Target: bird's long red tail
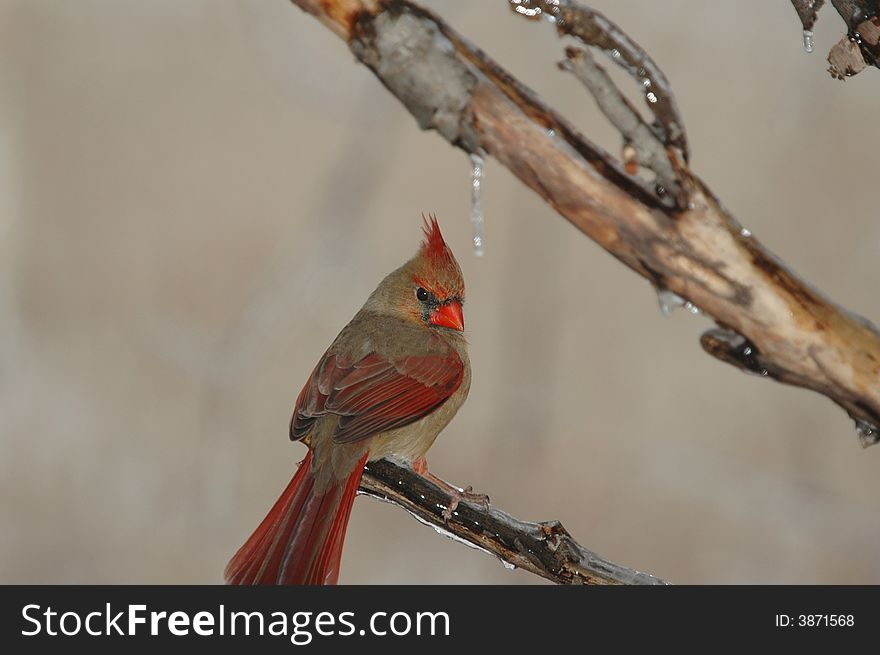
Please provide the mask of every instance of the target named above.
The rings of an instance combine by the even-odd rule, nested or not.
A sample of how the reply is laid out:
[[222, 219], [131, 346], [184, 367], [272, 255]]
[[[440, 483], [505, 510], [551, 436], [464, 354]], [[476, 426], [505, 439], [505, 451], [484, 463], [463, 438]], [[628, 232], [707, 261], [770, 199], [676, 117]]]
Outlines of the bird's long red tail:
[[335, 584], [338, 578], [343, 543], [350, 513], [367, 458], [366, 453], [346, 480], [338, 481], [325, 490], [316, 493], [314, 475], [311, 469], [312, 455], [311, 449], [285, 490], [256, 530], [231, 559], [225, 570], [226, 583], [243, 585], [276, 584]]

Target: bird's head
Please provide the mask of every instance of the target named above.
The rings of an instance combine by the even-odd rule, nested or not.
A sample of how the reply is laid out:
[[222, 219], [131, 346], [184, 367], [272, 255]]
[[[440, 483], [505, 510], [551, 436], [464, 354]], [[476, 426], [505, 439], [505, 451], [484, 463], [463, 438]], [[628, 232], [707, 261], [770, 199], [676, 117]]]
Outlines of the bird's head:
[[465, 293], [464, 282], [460, 268], [453, 254], [444, 240], [435, 215], [424, 218], [423, 228], [425, 237], [416, 255], [384, 280], [371, 299], [380, 311], [411, 320], [429, 328], [444, 328], [460, 332], [464, 330], [463, 306]]

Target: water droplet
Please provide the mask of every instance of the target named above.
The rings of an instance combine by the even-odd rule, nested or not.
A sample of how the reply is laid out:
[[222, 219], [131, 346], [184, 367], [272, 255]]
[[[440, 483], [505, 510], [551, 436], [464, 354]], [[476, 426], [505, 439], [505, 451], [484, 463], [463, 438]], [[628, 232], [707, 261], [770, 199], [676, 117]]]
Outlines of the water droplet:
[[741, 236], [747, 238], [751, 238], [752, 234], [750, 230], [746, 228], [742, 228], [740, 232]]
[[646, 79], [643, 79], [642, 83], [645, 88], [650, 88], [651, 86], [651, 80], [648, 78], [644, 78]]
[[617, 50], [616, 48], [611, 50], [610, 54], [613, 59], [617, 59], [620, 57], [620, 53], [618, 49]]
[[661, 312], [666, 318], [671, 317], [675, 309], [678, 307], [684, 306], [685, 301], [682, 297], [667, 289], [663, 289], [658, 292], [657, 296]]
[[516, 565], [505, 560], [501, 560], [503, 565], [505, 569], [511, 570], [515, 570], [517, 568]]
[[813, 36], [813, 32], [809, 30], [803, 30], [803, 45], [805, 52], [809, 53], [813, 52], [814, 46]]
[[542, 9], [539, 7], [531, 7], [531, 0], [509, 0], [515, 11], [520, 14], [528, 18], [538, 18], [542, 13]]
[[856, 432], [862, 446], [867, 447], [880, 442], [880, 430], [875, 426], [865, 421], [856, 419]]
[[656, 95], [652, 92], [650, 92], [646, 94], [647, 101], [648, 100], [651, 104], [656, 103], [658, 99]]
[[858, 5], [858, 3], [854, 3], [856, 6], [852, 10], [852, 17], [853, 21], [863, 22], [868, 19], [868, 13], [863, 11]]
[[661, 313], [667, 318], [671, 316], [677, 307], [682, 307], [692, 315], [697, 315], [701, 314], [701, 310], [693, 303], [686, 300], [677, 294], [667, 289], [659, 290], [657, 295]]
[[471, 213], [471, 219], [473, 234], [472, 238], [473, 242], [474, 254], [481, 257], [484, 253], [484, 238], [483, 234], [484, 220], [481, 204], [482, 180], [484, 163], [482, 157], [477, 154], [471, 154], [470, 158], [472, 165]]

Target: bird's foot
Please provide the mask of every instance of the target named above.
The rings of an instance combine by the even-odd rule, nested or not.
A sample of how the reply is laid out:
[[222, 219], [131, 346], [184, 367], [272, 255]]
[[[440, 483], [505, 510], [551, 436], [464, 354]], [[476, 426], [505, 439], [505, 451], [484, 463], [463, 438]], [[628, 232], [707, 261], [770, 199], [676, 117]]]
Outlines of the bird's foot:
[[488, 511], [490, 504], [490, 500], [487, 494], [475, 493], [470, 485], [463, 489], [452, 485], [431, 473], [428, 469], [426, 459], [422, 457], [413, 462], [413, 470], [421, 476], [429, 480], [441, 488], [450, 496], [451, 500], [449, 506], [445, 508], [442, 515], [446, 521], [450, 520], [458, 506], [463, 501], [481, 506]]
[[488, 511], [490, 504], [490, 500], [488, 495], [480, 493], [475, 493], [470, 485], [462, 489], [450, 485], [449, 493], [452, 499], [448, 508], [444, 509], [443, 516], [447, 521], [451, 519], [459, 504], [462, 500], [469, 503], [479, 505]]

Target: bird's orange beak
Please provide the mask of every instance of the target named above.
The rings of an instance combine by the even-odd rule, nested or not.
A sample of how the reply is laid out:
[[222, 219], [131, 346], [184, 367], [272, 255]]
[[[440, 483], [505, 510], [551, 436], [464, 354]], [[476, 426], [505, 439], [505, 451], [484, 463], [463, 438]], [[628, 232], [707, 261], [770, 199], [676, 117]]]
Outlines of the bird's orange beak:
[[439, 306], [430, 314], [430, 322], [434, 325], [450, 328], [459, 331], [464, 331], [464, 322], [462, 306], [459, 301], [454, 300], [445, 304]]

